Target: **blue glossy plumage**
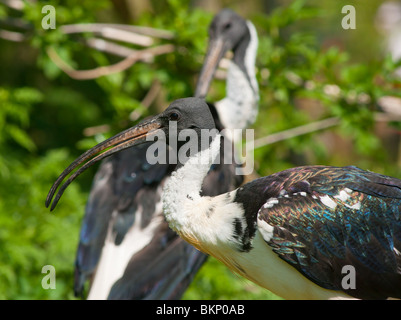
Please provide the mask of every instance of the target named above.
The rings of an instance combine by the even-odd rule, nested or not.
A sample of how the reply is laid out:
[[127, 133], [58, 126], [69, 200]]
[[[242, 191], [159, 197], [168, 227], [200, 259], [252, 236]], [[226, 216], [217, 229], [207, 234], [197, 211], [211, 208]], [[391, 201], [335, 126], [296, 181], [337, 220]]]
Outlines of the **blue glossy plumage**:
[[[401, 221], [400, 217], [401, 203], [401, 180], [362, 170], [355, 167], [336, 167], [312, 166], [291, 169], [256, 180], [246, 185], [238, 192], [236, 201], [243, 202], [247, 221], [262, 219], [274, 228], [273, 237], [266, 242], [284, 260], [296, 268], [307, 277], [322, 287], [335, 290], [343, 290], [341, 282], [343, 276], [342, 268], [347, 265], [354, 266], [356, 271], [356, 289], [344, 290], [350, 295], [361, 298], [372, 298], [401, 297]], [[265, 202], [272, 198], [278, 199], [274, 205], [263, 206]], [[256, 233], [256, 226], [254, 222], [250, 232]]]

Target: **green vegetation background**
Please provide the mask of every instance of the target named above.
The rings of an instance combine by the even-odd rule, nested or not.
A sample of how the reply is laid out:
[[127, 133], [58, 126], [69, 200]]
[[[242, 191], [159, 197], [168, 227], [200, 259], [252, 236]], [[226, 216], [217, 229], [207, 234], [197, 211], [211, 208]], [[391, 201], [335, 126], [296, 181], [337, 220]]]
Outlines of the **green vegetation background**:
[[[300, 1], [212, 1], [137, 1], [146, 5], [139, 14], [130, 14], [117, 6], [125, 1], [51, 1], [28, 2], [20, 13], [0, 3], [0, 30], [10, 17], [23, 19], [31, 27], [24, 42], [0, 41], [0, 299], [73, 299], [73, 268], [81, 221], [95, 168], [89, 171], [69, 187], [56, 210], [51, 214], [44, 206], [45, 197], [54, 180], [75, 157], [98, 142], [130, 126], [129, 115], [135, 110], [139, 118], [158, 112], [176, 98], [192, 96], [197, 75], [201, 67], [207, 44], [207, 27], [213, 16], [221, 7], [230, 7], [254, 22], [260, 37], [257, 65], [257, 75], [260, 88], [260, 114], [254, 127], [257, 138], [329, 117], [342, 119], [339, 125], [324, 131], [318, 131], [258, 148], [255, 152], [255, 164], [258, 174], [265, 175], [294, 166], [306, 164], [351, 165], [401, 178], [399, 151], [399, 121], [376, 123], [374, 113], [380, 111], [377, 100], [383, 96], [399, 97], [399, 80], [393, 75], [397, 65], [385, 52], [383, 37], [375, 28], [374, 19], [380, 1]], [[126, 23], [169, 30], [174, 34], [173, 40], [159, 40], [160, 44], [173, 43], [177, 49], [171, 53], [157, 57], [150, 63], [138, 62], [126, 71], [90, 80], [74, 80], [60, 70], [49, 58], [46, 49], [51, 48], [76, 69], [89, 69], [117, 62], [119, 58], [85, 47], [75, 36], [62, 34], [59, 27], [63, 25], [89, 22]], [[184, 299], [270, 299], [278, 297], [236, 276], [214, 259], [209, 259], [185, 295]], [[341, 29], [341, 7], [353, 3], [357, 13], [357, 30]], [[56, 7], [56, 30], [43, 30], [41, 9], [46, 3]], [[41, 268], [47, 264], [56, 267], [56, 290], [43, 290]], [[225, 81], [215, 80], [208, 99], [215, 101], [224, 97]], [[143, 99], [154, 83], [160, 84], [160, 92], [149, 108], [143, 105]], [[107, 129], [92, 135], [84, 135], [85, 129], [107, 124]], [[329, 94], [334, 87], [336, 94]]]

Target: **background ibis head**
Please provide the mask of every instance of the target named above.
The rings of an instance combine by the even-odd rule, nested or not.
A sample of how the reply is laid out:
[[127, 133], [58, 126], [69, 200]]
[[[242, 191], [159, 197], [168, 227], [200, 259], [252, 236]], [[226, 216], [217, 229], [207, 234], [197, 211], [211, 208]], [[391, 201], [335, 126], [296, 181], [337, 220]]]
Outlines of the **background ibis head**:
[[250, 39], [250, 33], [246, 21], [240, 16], [230, 9], [224, 9], [217, 14], [211, 23], [209, 29], [209, 46], [199, 78], [195, 95], [196, 97], [205, 98], [215, 71], [220, 61], [227, 51], [231, 50], [235, 51], [240, 43], [245, 39]]
[[[158, 115], [152, 117], [100, 143], [84, 153], [66, 168], [58, 178], [49, 191], [46, 201], [46, 207], [49, 206], [57, 189], [61, 183], [73, 170], [82, 165], [78, 170], [73, 173], [61, 187], [53, 201], [51, 208], [52, 211], [57, 204], [63, 192], [73, 180], [88, 168], [97, 162], [112, 154], [127, 148], [150, 141], [148, 138], [158, 136], [161, 132], [164, 137], [169, 138], [169, 128], [172, 123], [176, 124], [177, 132], [177, 137], [180, 132], [185, 129], [193, 129], [197, 134], [199, 144], [202, 129], [215, 129], [215, 123], [208, 106], [204, 100], [199, 98], [184, 98], [173, 101], [167, 109]], [[166, 139], [167, 144], [171, 139]]]

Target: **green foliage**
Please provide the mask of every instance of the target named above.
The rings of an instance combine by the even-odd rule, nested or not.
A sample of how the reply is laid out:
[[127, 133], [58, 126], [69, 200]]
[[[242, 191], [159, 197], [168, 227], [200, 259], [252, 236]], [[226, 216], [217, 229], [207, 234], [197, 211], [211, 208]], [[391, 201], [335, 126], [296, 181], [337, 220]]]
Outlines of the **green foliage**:
[[[74, 185], [60, 211], [55, 215], [50, 214], [44, 207], [44, 201], [46, 192], [54, 179], [69, 161], [73, 160], [68, 154], [66, 150], [52, 150], [41, 156], [37, 155], [37, 147], [30, 135], [31, 116], [38, 104], [43, 102], [44, 98], [42, 93], [35, 88], [24, 87], [12, 89], [0, 87], [0, 193], [0, 242], [1, 246], [0, 259], [0, 299], [59, 299], [72, 296], [71, 291], [72, 268], [74, 259], [74, 248], [71, 244], [76, 243], [79, 230], [80, 217], [69, 213], [79, 211], [85, 203], [85, 194], [80, 192], [78, 187]], [[56, 290], [44, 290], [41, 285], [42, 273], [42, 267], [47, 264], [55, 266], [57, 273], [57, 285]]]
[[[43, 206], [46, 192], [57, 174], [62, 171], [66, 163], [72, 160], [65, 150], [53, 150], [41, 157], [30, 157], [22, 163], [11, 163], [7, 169], [13, 172], [13, 176], [0, 177], [0, 194], [5, 196], [0, 198], [0, 241], [2, 249], [0, 253], [0, 299], [59, 299], [72, 298], [73, 265], [75, 256], [75, 245], [78, 240], [80, 217], [71, 213], [80, 211], [84, 205], [86, 197], [85, 193], [80, 192], [77, 185], [72, 186], [56, 215], [51, 213]], [[49, 264], [54, 266], [56, 270], [56, 290], [44, 290], [41, 285], [42, 277], [42, 267]]]
[[[8, 90], [5, 88], [0, 88], [0, 103], [2, 107], [0, 111], [0, 147], [5, 148], [6, 142], [12, 142], [29, 151], [35, 150], [35, 145], [31, 139], [25, 131], [29, 124], [29, 110], [32, 103], [41, 101], [42, 97], [38, 90], [31, 88], [19, 88], [12, 90]], [[0, 150], [5, 159], [8, 153], [7, 150]], [[0, 168], [2, 165], [0, 161]]]
[[[98, 22], [126, 23], [112, 1], [54, 1], [50, 3], [57, 9], [57, 27], [54, 31], [41, 29], [42, 8], [48, 1], [27, 2], [22, 14], [14, 13], [4, 5], [0, 4], [0, 19], [13, 14], [34, 26], [25, 43], [12, 43], [0, 40], [2, 68], [0, 79], [0, 246], [0, 299], [72, 299], [73, 266], [81, 221], [94, 170], [84, 175], [67, 189], [55, 213], [50, 213], [44, 206], [45, 197], [51, 185], [64, 168], [79, 154], [96, 143], [130, 126], [129, 115], [135, 111], [139, 120], [162, 109], [174, 99], [192, 95], [206, 49], [207, 29], [213, 14], [199, 8], [191, 8], [189, 0], [152, 1], [152, 11], [143, 13], [128, 23], [169, 30], [176, 36], [172, 40], [158, 39], [154, 45], [173, 43], [176, 51], [156, 57], [151, 63], [137, 63], [125, 71], [85, 81], [71, 79], [59, 69], [49, 57], [48, 51], [50, 47], [71, 67], [81, 70], [110, 65], [119, 61], [116, 57], [88, 48], [74, 35], [64, 35], [59, 27], [68, 24]], [[388, 56], [382, 57], [379, 49], [375, 50], [375, 36], [371, 37], [372, 46], [357, 49], [323, 44], [322, 35], [349, 45], [364, 29], [351, 33], [330, 34], [323, 21], [337, 21], [339, 5], [297, 0], [278, 7], [268, 14], [262, 13], [248, 15], [259, 32], [259, 48], [257, 62], [257, 76], [260, 87], [260, 114], [254, 127], [256, 138], [334, 116], [340, 118], [340, 125], [327, 133], [313, 132], [254, 150], [256, 169], [261, 176], [301, 164], [354, 165], [382, 173], [399, 176], [398, 149], [392, 145], [382, 143], [383, 138], [375, 129], [374, 112], [379, 111], [377, 99], [386, 95], [399, 96], [399, 81], [393, 73], [401, 64]], [[273, 295], [232, 274], [225, 266], [213, 259], [209, 259], [186, 294], [184, 299], [277, 299]], [[44, 290], [41, 285], [43, 266], [49, 264], [56, 268], [57, 290]], [[225, 83], [215, 79], [208, 98], [213, 102], [225, 96]], [[156, 82], [162, 87], [157, 99], [148, 107], [143, 104], [144, 98]], [[107, 124], [106, 129], [91, 135], [83, 135], [84, 129]], [[344, 151], [336, 145], [338, 141], [349, 146]], [[400, 129], [400, 122], [391, 123], [395, 131]], [[360, 57], [361, 50], [369, 51], [369, 55]], [[358, 7], [366, 17], [370, 12]]]
[[[400, 81], [393, 73], [400, 64], [389, 57], [373, 60], [368, 63], [358, 60], [348, 52], [332, 46], [322, 49], [316, 34], [316, 28], [312, 31], [299, 31], [307, 18], [310, 25], [330, 19], [331, 12], [307, 6], [305, 1], [293, 1], [289, 6], [276, 9], [269, 15], [259, 15], [255, 17], [260, 37], [258, 64], [261, 68], [258, 75], [261, 88], [261, 111], [256, 124], [256, 136], [261, 136], [295, 127], [321, 119], [335, 116], [340, 119], [340, 125], [335, 129], [344, 139], [352, 142], [354, 149], [349, 157], [340, 159], [327, 152], [327, 146], [318, 133], [298, 137], [284, 141], [280, 144], [270, 145], [256, 151], [256, 159], [264, 159], [259, 164], [258, 171], [262, 175], [277, 171], [290, 166], [317, 163], [336, 165], [348, 165], [364, 159], [364, 164], [374, 168], [377, 163], [386, 162], [388, 152], [381, 143], [375, 131], [374, 113], [378, 111], [378, 98], [387, 95], [399, 96], [396, 89]], [[266, 126], [265, 119], [272, 119]]]

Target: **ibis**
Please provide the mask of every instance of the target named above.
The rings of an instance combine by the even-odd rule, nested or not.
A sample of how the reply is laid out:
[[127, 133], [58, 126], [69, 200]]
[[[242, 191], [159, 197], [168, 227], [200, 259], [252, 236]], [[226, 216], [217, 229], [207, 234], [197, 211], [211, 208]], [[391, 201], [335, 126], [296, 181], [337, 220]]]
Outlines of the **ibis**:
[[[134, 148], [127, 149], [106, 159], [101, 165], [95, 177], [86, 207], [81, 229], [75, 264], [75, 295], [82, 295], [85, 282], [90, 279], [88, 299], [179, 299], [194, 276], [207, 257], [183, 241], [169, 228], [163, 216], [161, 199], [162, 189], [176, 165], [167, 163], [149, 164], [146, 158], [148, 143]], [[258, 111], [258, 87], [255, 76], [255, 61], [258, 42], [256, 30], [251, 22], [245, 20], [231, 10], [225, 9], [215, 16], [209, 28], [209, 46], [199, 78], [195, 95], [204, 98], [209, 90], [209, 86], [219, 62], [227, 51], [232, 50], [233, 56], [228, 68], [226, 92], [226, 98], [208, 106], [216, 124], [220, 130], [224, 128], [241, 129], [245, 128], [254, 122]], [[242, 182], [242, 176], [234, 175], [235, 163], [229, 165], [215, 164], [204, 182], [203, 194], [211, 196], [226, 192], [239, 186]]]
[[[175, 101], [163, 112], [97, 145], [76, 159], [60, 176], [51, 188], [45, 204], [54, 208], [66, 187], [82, 172], [96, 162], [125, 148], [142, 144], [160, 132], [166, 136], [166, 144], [174, 141], [177, 148], [171, 152], [177, 152], [186, 145], [176, 137], [180, 135], [169, 136], [169, 126], [174, 125], [179, 133], [189, 129], [195, 132], [194, 151], [180, 161], [163, 187], [162, 199], [164, 215], [170, 227], [183, 239], [206, 254], [214, 256], [234, 272], [286, 299], [376, 299], [401, 298], [401, 180], [354, 167], [307, 166], [294, 168], [254, 180], [234, 190], [215, 196], [202, 195], [202, 184], [210, 169], [219, 157], [222, 140], [209, 108], [202, 98], [183, 98]], [[65, 177], [78, 168], [59, 189], [54, 199], [55, 192]], [[353, 271], [354, 279], [344, 281], [344, 277], [350, 276], [348, 269]], [[210, 132], [206, 139], [201, 130]]]

